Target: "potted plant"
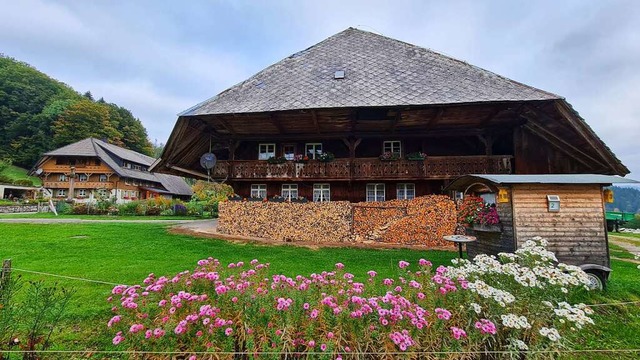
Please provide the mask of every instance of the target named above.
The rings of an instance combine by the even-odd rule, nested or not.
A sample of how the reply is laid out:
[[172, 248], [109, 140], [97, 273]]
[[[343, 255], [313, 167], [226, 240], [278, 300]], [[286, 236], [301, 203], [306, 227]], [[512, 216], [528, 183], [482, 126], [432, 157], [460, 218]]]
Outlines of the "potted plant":
[[268, 200], [271, 202], [284, 202], [285, 200], [285, 198], [281, 196], [277, 195], [274, 196], [270, 199]]
[[230, 201], [242, 201], [242, 197], [236, 194], [231, 195], [233, 196], [228, 196], [227, 200], [228, 199]]
[[476, 231], [493, 232], [502, 232], [502, 226], [495, 204], [490, 205], [485, 205], [479, 212], [473, 225], [473, 229]]
[[284, 156], [276, 157], [272, 156], [267, 159], [267, 161], [268, 163], [273, 164], [282, 164], [286, 162], [287, 160]]
[[334, 154], [330, 152], [324, 152], [320, 154], [319, 154], [317, 158], [319, 161], [324, 162], [330, 162], [334, 160], [335, 158]]
[[413, 152], [406, 155], [406, 159], [412, 161], [422, 161], [426, 159], [427, 155], [426, 153], [420, 152]]
[[306, 203], [309, 201], [304, 197], [299, 197], [297, 198], [292, 198], [291, 201], [293, 203]]
[[306, 163], [309, 161], [309, 157], [307, 155], [299, 154], [295, 154], [293, 160], [296, 163]]
[[394, 161], [399, 160], [399, 157], [397, 153], [388, 152], [384, 152], [383, 154], [379, 156], [379, 159], [382, 161]]
[[253, 196], [252, 196], [247, 200], [250, 201], [255, 202], [259, 202], [264, 201], [265, 198]]

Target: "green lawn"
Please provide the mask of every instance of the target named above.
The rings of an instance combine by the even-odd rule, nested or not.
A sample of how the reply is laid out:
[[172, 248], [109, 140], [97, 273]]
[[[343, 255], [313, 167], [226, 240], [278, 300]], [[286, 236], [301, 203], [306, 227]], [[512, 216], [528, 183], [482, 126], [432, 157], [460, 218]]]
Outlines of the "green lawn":
[[[381, 276], [396, 275], [398, 261], [402, 259], [415, 263], [420, 258], [431, 259], [435, 265], [446, 264], [456, 256], [456, 252], [399, 250], [375, 250], [340, 248], [330, 248], [315, 250], [291, 246], [274, 246], [231, 243], [219, 240], [205, 239], [167, 233], [165, 224], [106, 223], [62, 224], [0, 224], [0, 259], [11, 258], [17, 274], [28, 280], [41, 279], [51, 284], [56, 281], [62, 286], [75, 288], [76, 293], [62, 332], [56, 339], [56, 349], [110, 349], [109, 340], [97, 335], [103, 332], [105, 322], [109, 317], [109, 305], [105, 300], [110, 294], [111, 286], [23, 273], [16, 269], [25, 269], [110, 282], [130, 284], [140, 283], [149, 272], [161, 275], [171, 275], [186, 269], [193, 269], [197, 260], [211, 256], [226, 262], [241, 260], [247, 262], [254, 258], [270, 262], [272, 271], [289, 275], [306, 274], [332, 269], [336, 262], [343, 262], [348, 270], [356, 275], [357, 279], [364, 279], [368, 270], [375, 269]], [[596, 326], [571, 337], [571, 348], [580, 349], [616, 348], [621, 349], [640, 348], [640, 306], [608, 306], [596, 308]], [[590, 304], [640, 300], [640, 273], [635, 264], [615, 260], [611, 263], [613, 270], [607, 291], [599, 294], [589, 293], [573, 300]], [[612, 354], [589, 354], [590, 359], [611, 358]], [[584, 358], [582, 353], [565, 358]], [[614, 358], [636, 358], [615, 354]], [[614, 248], [615, 253], [625, 250]]]
[[14, 180], [27, 179], [31, 180], [35, 186], [41, 186], [41, 180], [37, 177], [27, 176], [28, 170], [15, 166], [11, 165], [4, 169], [5, 170], [0, 171], [0, 175], [4, 175]]
[[196, 220], [204, 218], [189, 216], [141, 216], [125, 215], [121, 216], [105, 215], [75, 215], [71, 214], [65, 215], [56, 215], [50, 212], [45, 213], [14, 214], [0, 214], [0, 219], [7, 218], [43, 219], [50, 219], [54, 218], [59, 219], [72, 219], [95, 220]]

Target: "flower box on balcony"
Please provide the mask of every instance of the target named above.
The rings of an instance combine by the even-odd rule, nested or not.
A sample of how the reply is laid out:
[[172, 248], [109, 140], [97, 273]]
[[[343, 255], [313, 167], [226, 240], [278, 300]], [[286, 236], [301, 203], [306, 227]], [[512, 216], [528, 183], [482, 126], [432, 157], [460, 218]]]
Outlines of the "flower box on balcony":
[[407, 154], [406, 159], [412, 161], [423, 161], [425, 160], [427, 156], [425, 153], [419, 152], [413, 152], [415, 153], [411, 153]]
[[330, 162], [334, 160], [335, 158], [334, 154], [330, 152], [323, 152], [323, 153], [318, 155], [317, 160], [319, 160], [321, 162]]
[[308, 201], [307, 199], [303, 197], [298, 197], [300, 198], [292, 198], [291, 201], [293, 203], [307, 203]]
[[252, 197], [248, 198], [248, 201], [255, 202], [260, 202], [265, 201], [265, 199], [260, 197]]
[[379, 156], [379, 159], [382, 161], [396, 161], [400, 159], [399, 155], [395, 153], [387, 152], [386, 152]]
[[270, 164], [282, 164], [286, 162], [288, 160], [284, 157], [271, 157], [267, 159], [267, 162]]
[[473, 224], [472, 227], [474, 231], [499, 233], [503, 231], [503, 228], [501, 223], [497, 223], [499, 224], [486, 225], [480, 224]]
[[270, 197], [269, 202], [284, 202], [285, 200], [285, 198], [281, 196], [275, 196], [271, 198]]

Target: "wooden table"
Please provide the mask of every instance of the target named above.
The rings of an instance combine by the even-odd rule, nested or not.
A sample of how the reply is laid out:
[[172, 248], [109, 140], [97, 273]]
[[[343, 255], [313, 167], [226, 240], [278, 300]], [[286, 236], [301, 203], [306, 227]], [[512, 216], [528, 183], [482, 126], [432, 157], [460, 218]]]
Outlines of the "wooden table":
[[476, 241], [476, 237], [472, 236], [462, 235], [449, 235], [443, 237], [444, 240], [452, 242], [457, 243], [459, 248], [459, 258], [463, 258], [462, 248], [462, 244], [464, 243], [468, 243]]

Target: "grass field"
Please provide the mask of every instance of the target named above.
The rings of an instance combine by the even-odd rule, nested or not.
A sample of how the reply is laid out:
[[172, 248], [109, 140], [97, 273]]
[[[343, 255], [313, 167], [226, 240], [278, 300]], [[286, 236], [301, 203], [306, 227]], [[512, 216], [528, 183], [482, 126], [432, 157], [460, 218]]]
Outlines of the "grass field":
[[[272, 263], [271, 271], [288, 275], [305, 274], [331, 269], [336, 262], [343, 262], [348, 270], [356, 275], [357, 279], [364, 279], [368, 270], [375, 269], [382, 276], [396, 274], [398, 261], [402, 259], [415, 263], [419, 258], [429, 258], [435, 265], [446, 264], [456, 256], [456, 252], [397, 250], [374, 250], [339, 248], [330, 248], [315, 250], [290, 246], [273, 246], [231, 243], [219, 240], [203, 239], [167, 233], [165, 225], [157, 224], [110, 223], [70, 224], [6, 224], [0, 224], [0, 259], [11, 258], [17, 274], [28, 280], [40, 279], [49, 283], [57, 282], [62, 286], [75, 288], [76, 293], [62, 332], [56, 335], [56, 349], [110, 349], [109, 339], [96, 334], [104, 333], [105, 323], [109, 316], [109, 306], [106, 301], [112, 286], [19, 272], [24, 269], [116, 283], [133, 284], [140, 283], [148, 273], [171, 275], [183, 270], [194, 268], [197, 260], [212, 256], [224, 262], [257, 259]], [[640, 348], [640, 306], [619, 306], [594, 307], [597, 313], [595, 320], [597, 325], [571, 338], [571, 347], [578, 349], [623, 349]], [[591, 293], [573, 301], [591, 304], [640, 300], [640, 272], [633, 263], [615, 260], [611, 262], [614, 271], [611, 276], [608, 290], [602, 294]], [[611, 354], [595, 355], [589, 358], [611, 358]], [[637, 358], [633, 356], [616, 354], [615, 358]], [[620, 253], [624, 249], [612, 249]], [[567, 358], [582, 358], [580, 355]]]
[[36, 177], [27, 176], [28, 170], [15, 166], [11, 165], [4, 169], [4, 170], [0, 171], [0, 175], [4, 175], [14, 180], [18, 180], [25, 179], [31, 180], [35, 186], [41, 186], [41, 180]]
[[13, 214], [0, 214], [0, 219], [16, 218], [19, 219], [72, 219], [95, 220], [188, 220], [203, 219], [198, 217], [188, 216], [142, 216], [124, 215], [120, 216], [106, 215], [75, 215], [71, 214], [67, 215], [62, 214], [57, 216], [49, 211], [45, 213]]

